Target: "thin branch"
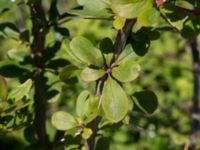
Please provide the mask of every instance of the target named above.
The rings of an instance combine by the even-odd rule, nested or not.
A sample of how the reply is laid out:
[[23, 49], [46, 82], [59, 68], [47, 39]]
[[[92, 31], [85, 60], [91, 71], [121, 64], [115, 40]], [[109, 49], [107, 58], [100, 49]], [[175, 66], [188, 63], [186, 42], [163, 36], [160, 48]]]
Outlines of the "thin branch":
[[[43, 67], [41, 63], [41, 56], [42, 52], [45, 48], [45, 40], [46, 34], [44, 31], [44, 25], [39, 22], [36, 20], [32, 20], [32, 29], [33, 41], [31, 46], [33, 59], [36, 70], [36, 73], [34, 79], [33, 77], [35, 92], [34, 96], [35, 116], [34, 123], [36, 130], [37, 135], [39, 139], [39, 142], [45, 146], [47, 141], [46, 127], [46, 102], [44, 97], [42, 92], [41, 94], [40, 79], [42, 76], [44, 71]], [[41, 0], [38, 0], [30, 6], [32, 16], [37, 15], [39, 15], [45, 19], [45, 15], [44, 11], [42, 7]]]
[[[136, 21], [136, 19], [131, 19], [133, 20], [126, 20], [125, 27], [124, 25], [123, 29], [119, 30], [115, 41], [114, 48], [114, 56], [112, 62], [115, 62], [124, 48], [127, 42], [127, 40], [132, 31], [132, 29]], [[88, 150], [95, 150], [95, 142], [98, 130], [98, 126], [102, 118], [99, 116], [87, 126], [91, 128], [93, 132], [92, 136], [88, 139], [86, 143], [86, 148], [87, 146]], [[103, 77], [98, 81], [97, 80], [96, 92], [96, 96], [102, 97], [101, 96], [104, 84], [107, 78], [107, 75], [106, 75]]]
[[193, 106], [192, 123], [192, 132], [195, 133], [199, 130], [199, 120], [196, 118], [198, 118], [199, 108], [199, 89], [200, 91], [199, 84], [199, 69], [200, 65], [199, 62], [200, 64], [199, 52], [197, 48], [197, 42], [195, 37], [190, 43], [191, 50], [192, 54], [193, 64]]
[[182, 13], [186, 13], [194, 15], [200, 15], [200, 8], [191, 9], [185, 8], [179, 6], [175, 6], [176, 10]]

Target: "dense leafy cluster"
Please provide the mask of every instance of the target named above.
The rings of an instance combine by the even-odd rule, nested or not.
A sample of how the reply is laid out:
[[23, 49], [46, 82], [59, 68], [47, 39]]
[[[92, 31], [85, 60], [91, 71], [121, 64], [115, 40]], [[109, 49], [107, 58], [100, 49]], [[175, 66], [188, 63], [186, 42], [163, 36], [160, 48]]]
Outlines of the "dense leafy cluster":
[[[3, 0], [0, 4], [0, 20], [4, 20], [0, 24], [0, 39], [2, 43], [12, 41], [17, 46], [8, 51], [4, 56], [9, 59], [1, 58], [0, 67], [0, 126], [2, 130], [13, 130], [17, 128], [26, 127], [24, 133], [28, 141], [35, 142], [29, 147], [33, 149], [37, 147], [38, 141], [45, 147], [57, 148], [57, 141], [67, 149], [101, 149], [104, 144], [98, 144], [107, 142], [107, 150], [109, 144], [104, 133], [114, 125], [131, 125], [132, 121], [132, 114], [136, 112], [147, 115], [153, 114], [157, 108], [158, 104], [157, 96], [153, 93], [151, 88], [146, 88], [138, 90], [127, 90], [127, 87], [136, 87], [137, 79], [142, 82], [139, 77], [143, 70], [141, 65], [143, 60], [148, 59], [146, 55], [153, 42], [157, 41], [161, 38], [161, 34], [166, 31], [172, 34], [179, 34], [184, 41], [188, 41], [195, 38], [200, 33], [200, 1], [196, 0], [78, 0], [70, 3], [75, 7], [60, 11], [59, 3], [63, 4], [57, 0], [52, 0], [48, 7], [44, 8], [45, 2], [41, 0], [17, 0], [13, 2]], [[113, 35], [109, 37], [103, 35], [103, 37], [94, 39], [86, 34], [74, 34], [73, 28], [63, 26], [64, 23], [69, 24], [74, 21], [87, 20], [100, 20], [102, 24], [108, 26], [108, 30], [112, 30]], [[23, 27], [3, 18], [8, 13], [13, 12], [15, 8], [26, 11], [25, 21]], [[48, 102], [54, 104], [62, 99], [68, 99], [72, 99], [73, 110], [62, 111], [52, 106], [47, 107]], [[58, 130], [53, 141], [49, 140], [46, 130], [47, 114], [51, 115], [51, 124]], [[9, 87], [7, 82], [11, 82], [11, 78], [20, 79], [17, 87]], [[31, 138], [26, 136], [31, 133]], [[33, 135], [37, 133], [37, 138]], [[62, 134], [60, 131], [66, 131]], [[58, 104], [63, 106], [63, 103]], [[68, 103], [67, 106], [72, 105]]]

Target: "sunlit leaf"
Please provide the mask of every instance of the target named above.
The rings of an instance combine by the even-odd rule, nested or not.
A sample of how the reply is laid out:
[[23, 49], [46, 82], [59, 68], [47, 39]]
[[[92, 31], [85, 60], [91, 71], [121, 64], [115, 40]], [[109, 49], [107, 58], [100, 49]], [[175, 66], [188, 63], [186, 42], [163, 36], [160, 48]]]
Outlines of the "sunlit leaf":
[[129, 108], [128, 107], [128, 99], [124, 91], [118, 83], [110, 77], [109, 76], [105, 83], [103, 90], [102, 97], [102, 106], [105, 113], [105, 116], [109, 121], [114, 122], [118, 122], [122, 120], [125, 116], [127, 113]]
[[28, 95], [32, 85], [32, 81], [33, 80], [29, 79], [27, 80], [22, 84], [18, 86], [10, 92], [9, 91], [8, 98], [9, 99], [14, 100], [16, 102], [20, 100], [25, 97], [28, 97]]
[[122, 29], [125, 24], [126, 18], [122, 17], [115, 16], [114, 18], [113, 25], [115, 28], [119, 30], [120, 29]]
[[84, 128], [82, 132], [83, 132], [82, 135], [83, 139], [87, 139], [85, 140], [89, 139], [93, 132], [92, 131], [90, 128]]
[[4, 77], [0, 75], [0, 100], [6, 100], [8, 92], [7, 83]]
[[77, 58], [83, 63], [88, 64], [86, 65], [91, 65], [102, 66], [103, 62], [103, 60], [100, 50], [99, 50], [93, 46], [93, 44], [87, 39], [83, 37], [79, 36], [74, 38], [73, 38], [71, 42], [70, 41], [71, 54], [75, 56]]
[[68, 130], [77, 126], [78, 126], [78, 124], [74, 117], [70, 114], [66, 112], [62, 111], [59, 111], [55, 112], [52, 116], [52, 117], [51, 121], [53, 125], [56, 129], [61, 130], [63, 131]]
[[148, 7], [150, 0], [111, 0], [111, 8], [116, 15], [120, 17], [131, 18], [135, 18], [140, 15], [141, 11], [142, 12]]
[[85, 122], [89, 122], [93, 120], [99, 113], [99, 111], [100, 111], [98, 107], [99, 101], [100, 100], [96, 97], [92, 96], [90, 92], [85, 90], [83, 91], [79, 94], [79, 95], [77, 99], [76, 106], [76, 111], [79, 117], [81, 117], [84, 121]]
[[86, 82], [91, 82], [96, 80], [102, 77], [105, 73], [105, 71], [101, 69], [95, 69], [88, 67], [84, 69], [81, 73], [81, 78]]
[[113, 68], [112, 73], [113, 77], [114, 77], [118, 80], [122, 82], [130, 82], [134, 80], [139, 76], [140, 70], [140, 65], [134, 63], [136, 62], [133, 61], [129, 61], [124, 63], [118, 65], [118, 66]]

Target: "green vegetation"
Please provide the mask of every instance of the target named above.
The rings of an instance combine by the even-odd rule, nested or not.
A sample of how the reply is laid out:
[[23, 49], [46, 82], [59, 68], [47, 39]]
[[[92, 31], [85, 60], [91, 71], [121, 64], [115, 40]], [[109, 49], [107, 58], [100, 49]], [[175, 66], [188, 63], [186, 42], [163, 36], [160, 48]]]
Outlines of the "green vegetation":
[[4, 150], [80, 150], [157, 150], [200, 149], [199, 132], [199, 73], [200, 15], [200, 0], [72, 0], [68, 1], [58, 0], [1, 0], [0, 5], [0, 128], [0, 147]]

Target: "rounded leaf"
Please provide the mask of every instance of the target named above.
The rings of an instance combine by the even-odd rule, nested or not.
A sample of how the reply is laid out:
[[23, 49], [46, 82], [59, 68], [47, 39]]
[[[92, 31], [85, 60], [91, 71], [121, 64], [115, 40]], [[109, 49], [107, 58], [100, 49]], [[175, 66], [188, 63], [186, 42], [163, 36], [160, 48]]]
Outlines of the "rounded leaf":
[[158, 105], [158, 101], [157, 97], [154, 93], [154, 92], [146, 90], [147, 91], [143, 91], [137, 92], [132, 95], [132, 99], [133, 99], [135, 105], [134, 106], [135, 109], [141, 112], [141, 111], [145, 113], [146, 114], [151, 114], [157, 109]]
[[92, 131], [90, 128], [84, 128], [83, 131], [82, 135], [83, 139], [87, 139], [85, 140], [89, 139], [93, 132]]
[[105, 83], [102, 94], [102, 107], [105, 113], [105, 116], [109, 121], [114, 122], [118, 122], [122, 120], [125, 116], [127, 113], [129, 108], [128, 104], [128, 100], [127, 96], [124, 91], [118, 83], [109, 76], [106, 82]]
[[112, 73], [113, 77], [114, 77], [121, 82], [130, 82], [136, 79], [139, 75], [141, 68], [140, 70], [140, 65], [134, 63], [136, 62], [133, 61], [130, 61], [126, 62], [121, 64], [120, 63], [118, 67], [114, 67], [112, 71]]
[[76, 106], [76, 110], [77, 114], [80, 118], [84, 120], [85, 123], [87, 123], [93, 120], [100, 112], [99, 108], [98, 110], [99, 98], [92, 96], [90, 92], [86, 90], [85, 90], [81, 92], [77, 99]]
[[90, 82], [95, 81], [100, 78], [105, 74], [105, 71], [101, 69], [95, 69], [87, 67], [87, 68], [84, 69], [81, 73], [81, 78], [86, 82]]
[[57, 111], [59, 112], [55, 112], [52, 117], [51, 121], [53, 125], [56, 129], [61, 130], [63, 131], [68, 130], [77, 126], [78, 126], [78, 123], [72, 115], [66, 112], [62, 111]]
[[71, 53], [82, 62], [88, 65], [89, 67], [89, 65], [102, 66], [103, 62], [103, 58], [101, 53], [100, 50], [99, 50], [93, 46], [93, 44], [87, 39], [83, 37], [79, 36], [74, 38], [73, 38], [71, 42], [70, 43]]
[[66, 66], [62, 69], [61, 70], [59, 74], [60, 80], [64, 82], [69, 84], [70, 83], [74, 84], [77, 80], [76, 75], [75, 77], [75, 73], [78, 69], [76, 66], [72, 65], [68, 65]]

